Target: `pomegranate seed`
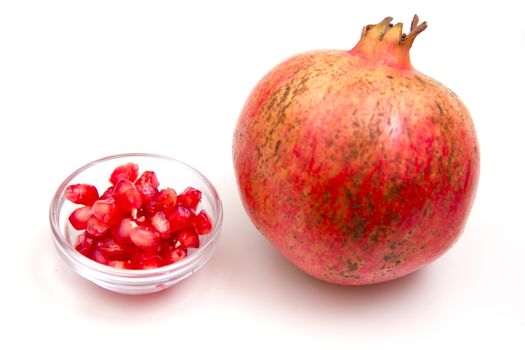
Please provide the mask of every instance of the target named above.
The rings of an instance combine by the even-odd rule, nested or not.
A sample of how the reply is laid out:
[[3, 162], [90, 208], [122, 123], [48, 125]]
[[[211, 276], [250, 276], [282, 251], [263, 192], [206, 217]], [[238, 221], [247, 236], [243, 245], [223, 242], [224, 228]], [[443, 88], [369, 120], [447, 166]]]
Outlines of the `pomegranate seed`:
[[87, 206], [91, 206], [95, 201], [99, 199], [98, 191], [95, 186], [87, 184], [74, 184], [68, 186], [65, 191], [65, 197], [70, 201], [76, 204], [86, 205]]
[[95, 248], [92, 254], [93, 260], [101, 264], [107, 265], [109, 262], [109, 260], [105, 254], [99, 250]]
[[175, 248], [164, 251], [162, 256], [167, 263], [174, 263], [181, 260], [187, 256], [187, 249], [183, 247], [179, 247]]
[[181, 205], [176, 205], [175, 209], [169, 217], [169, 221], [171, 232], [179, 231], [180, 230], [191, 226], [195, 215], [191, 210]]
[[153, 249], [158, 247], [160, 238], [159, 233], [154, 230], [141, 226], [139, 226], [130, 231], [130, 238], [133, 243], [138, 247], [142, 249]]
[[210, 233], [212, 229], [212, 222], [205, 210], [201, 210], [198, 215], [194, 218], [193, 223], [197, 234], [204, 235]]
[[154, 198], [159, 194], [159, 190], [151, 184], [147, 183], [143, 184], [139, 184], [135, 186], [140, 195], [143, 202], [146, 202], [153, 199]]
[[166, 188], [161, 190], [157, 198], [157, 200], [160, 206], [160, 210], [162, 210], [166, 213], [170, 213], [175, 207], [177, 202], [177, 195], [176, 191], [170, 188]]
[[151, 258], [138, 261], [136, 265], [139, 269], [152, 269], [161, 267], [165, 265], [166, 265], [166, 263], [162, 258], [158, 256], [155, 256]]
[[104, 199], [113, 198], [114, 192], [114, 186], [109, 186], [100, 197], [99, 199]]
[[160, 234], [161, 238], [166, 239], [170, 236], [170, 226], [169, 222], [164, 213], [164, 212], [160, 211], [156, 213], [151, 217], [151, 224]]
[[91, 209], [92, 208], [88, 206], [84, 206], [76, 209], [71, 213], [69, 217], [69, 221], [73, 227], [77, 230], [85, 230], [87, 227], [87, 223], [92, 214]]
[[177, 241], [177, 238], [178, 234], [171, 234], [168, 238], [164, 239], [161, 240], [160, 248], [159, 251], [163, 252], [167, 252], [181, 246], [181, 243]]
[[144, 171], [140, 177], [135, 181], [135, 185], [150, 185], [155, 188], [158, 188], [160, 184], [154, 171]]
[[87, 220], [86, 232], [91, 235], [95, 237], [101, 236], [102, 235], [106, 233], [110, 228], [109, 224], [104, 223], [95, 216], [93, 215]]
[[179, 234], [177, 238], [177, 242], [180, 242], [181, 247], [190, 248], [197, 248], [201, 245], [200, 244], [199, 238], [197, 234], [191, 230], [184, 230], [179, 233]]
[[132, 266], [131, 261], [127, 260], [111, 260], [108, 262], [108, 266], [121, 269], [132, 269]]
[[158, 202], [158, 195], [155, 195], [146, 202], [145, 202], [143, 207], [147, 213], [153, 214], [160, 210], [160, 206], [161, 207], [159, 200]]
[[114, 192], [114, 197], [118, 204], [123, 210], [128, 211], [142, 207], [142, 201], [141, 196], [139, 192], [131, 181], [123, 179], [125, 180], [121, 180], [116, 184]]
[[125, 218], [121, 221], [120, 225], [111, 231], [112, 235], [116, 242], [123, 245], [131, 243], [130, 235], [131, 231], [137, 227], [138, 227], [137, 223], [131, 219], [127, 218]]
[[109, 260], [117, 259], [118, 260], [124, 260], [129, 258], [129, 254], [127, 250], [122, 246], [117, 243], [111, 236], [107, 236], [101, 240], [96, 243], [96, 249], [102, 253]]
[[104, 199], [98, 200], [93, 203], [92, 210], [93, 215], [103, 223], [108, 224], [115, 223], [119, 217], [119, 213], [114, 199], [109, 197], [108, 199]]
[[112, 173], [109, 180], [114, 186], [121, 180], [128, 180], [132, 182], [136, 180], [138, 176], [138, 165], [130, 162], [126, 164], [116, 167]]
[[92, 254], [94, 246], [94, 240], [91, 236], [90, 238], [85, 232], [80, 234], [79, 234], [76, 239], [75, 244], [74, 246], [77, 251], [87, 257], [90, 257]]
[[192, 187], [187, 187], [182, 193], [178, 195], [177, 201], [186, 207], [195, 211], [201, 199], [202, 195], [201, 191], [198, 190]]
[[154, 257], [158, 255], [156, 250], [142, 250], [138, 249], [131, 253], [131, 260], [134, 265], [137, 265], [140, 261], [149, 259]]

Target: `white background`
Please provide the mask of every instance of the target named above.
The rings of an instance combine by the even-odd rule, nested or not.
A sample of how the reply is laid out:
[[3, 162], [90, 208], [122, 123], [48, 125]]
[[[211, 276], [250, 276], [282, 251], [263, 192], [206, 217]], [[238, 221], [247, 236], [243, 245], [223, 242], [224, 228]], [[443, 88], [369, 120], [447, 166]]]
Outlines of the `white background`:
[[[201, 1], [103, 1], [0, 1], [0, 151], [2, 163], [0, 175], [0, 260], [3, 285], [0, 292], [1, 348], [48, 346], [79, 348], [163, 348], [176, 349], [232, 347], [253, 348], [283, 347], [333, 349], [487, 347], [506, 349], [525, 349], [525, 232], [524, 177], [525, 25], [519, 1], [464, 2], [454, 1], [331, 1], [305, 2], [263, 1], [259, 2]], [[241, 108], [252, 87], [271, 67], [292, 54], [311, 49], [350, 49], [357, 42], [363, 24], [376, 23], [389, 14], [408, 27], [414, 12], [430, 24], [411, 49], [413, 66], [453, 89], [467, 105], [476, 124], [482, 152], [481, 177], [477, 199], [465, 231], [458, 243], [435, 263], [403, 279], [375, 286], [345, 287], [330, 285], [310, 278], [285, 261], [253, 227], [242, 208], [234, 181], [231, 157], [232, 131]], [[187, 161], [202, 171], [215, 183], [223, 199], [225, 218], [221, 240], [213, 259], [195, 275], [166, 292], [144, 297], [121, 296], [104, 290], [80, 278], [60, 259], [52, 244], [48, 222], [48, 205], [57, 186], [70, 172], [86, 162], [111, 154], [136, 151], [160, 153]]]

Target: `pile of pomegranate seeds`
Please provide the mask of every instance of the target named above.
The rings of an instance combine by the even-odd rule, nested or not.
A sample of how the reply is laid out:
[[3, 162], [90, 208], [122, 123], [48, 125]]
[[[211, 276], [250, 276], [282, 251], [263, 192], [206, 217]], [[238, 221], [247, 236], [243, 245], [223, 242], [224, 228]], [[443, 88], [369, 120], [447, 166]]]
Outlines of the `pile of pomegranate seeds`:
[[145, 171], [139, 176], [139, 166], [133, 163], [128, 163], [117, 167], [112, 173], [109, 179], [111, 185], [100, 196], [96, 187], [88, 184], [76, 184], [66, 187], [65, 196], [71, 202], [82, 205], [70, 214], [69, 221], [74, 228], [81, 231], [75, 243], [75, 249], [85, 256], [105, 265], [126, 269], [151, 269], [174, 263], [186, 257], [190, 248], [198, 248], [200, 244], [199, 235], [209, 234], [212, 229], [212, 222], [205, 210], [196, 211], [202, 195], [199, 190], [189, 187], [179, 194], [172, 188], [159, 189], [159, 182], [154, 171]]

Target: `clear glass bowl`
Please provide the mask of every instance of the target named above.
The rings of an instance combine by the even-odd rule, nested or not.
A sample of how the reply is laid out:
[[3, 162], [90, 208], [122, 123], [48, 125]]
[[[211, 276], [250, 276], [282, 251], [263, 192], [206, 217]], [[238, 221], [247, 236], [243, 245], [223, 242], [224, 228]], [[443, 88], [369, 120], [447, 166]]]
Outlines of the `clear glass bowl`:
[[[213, 254], [220, 234], [223, 215], [222, 203], [215, 188], [209, 180], [201, 173], [187, 164], [171, 158], [153, 154], [132, 153], [111, 156], [96, 160], [81, 167], [65, 179], [59, 187], [52, 200], [50, 207], [50, 222], [52, 234], [57, 251], [70, 266], [80, 275], [90, 281], [106, 289], [123, 294], [147, 294], [157, 292], [170, 287], [188, 277], [206, 263]], [[213, 222], [213, 229], [209, 234], [200, 236], [201, 246], [197, 249], [189, 249], [187, 257], [175, 263], [158, 268], [147, 270], [132, 270], [115, 268], [98, 263], [86, 257], [75, 250], [74, 245], [76, 238], [81, 232], [74, 229], [69, 223], [68, 218], [70, 213], [78, 206], [65, 199], [65, 190], [70, 184], [83, 183], [95, 185], [100, 191], [104, 191], [109, 185], [109, 176], [115, 167], [129, 162], [133, 162], [139, 165], [139, 172], [146, 170], [155, 171], [159, 180], [161, 188], [170, 187], [182, 192], [187, 186], [192, 186], [202, 191], [202, 200], [199, 207], [207, 211]]]

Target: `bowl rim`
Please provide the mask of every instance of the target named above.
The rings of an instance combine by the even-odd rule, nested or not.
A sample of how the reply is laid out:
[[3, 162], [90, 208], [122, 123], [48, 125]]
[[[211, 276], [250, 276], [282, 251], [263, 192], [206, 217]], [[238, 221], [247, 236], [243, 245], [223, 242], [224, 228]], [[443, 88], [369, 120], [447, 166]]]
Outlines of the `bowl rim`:
[[[141, 284], [149, 280], [153, 280], [186, 271], [194, 265], [198, 265], [199, 261], [207, 256], [209, 249], [212, 249], [218, 238], [222, 226], [223, 216], [223, 208], [221, 200], [215, 187], [208, 178], [195, 168], [184, 162], [177, 159], [159, 154], [134, 152], [136, 153], [122, 153], [103, 157], [90, 162], [78, 168], [63, 180], [54, 194], [49, 209], [49, 220], [55, 245], [67, 263], [76, 269], [87, 269], [103, 278], [103, 276], [110, 277], [114, 280], [136, 281]], [[203, 181], [212, 194], [211, 205], [218, 214], [211, 232], [206, 235], [210, 237], [205, 243], [183, 259], [177, 262], [157, 268], [144, 270], [122, 269], [104, 265], [86, 257], [77, 251], [65, 239], [60, 226], [59, 217], [60, 210], [65, 200], [64, 194], [66, 188], [77, 175], [98, 164], [116, 159], [133, 157], [155, 158], [160, 160], [177, 163], [187, 168]]]

